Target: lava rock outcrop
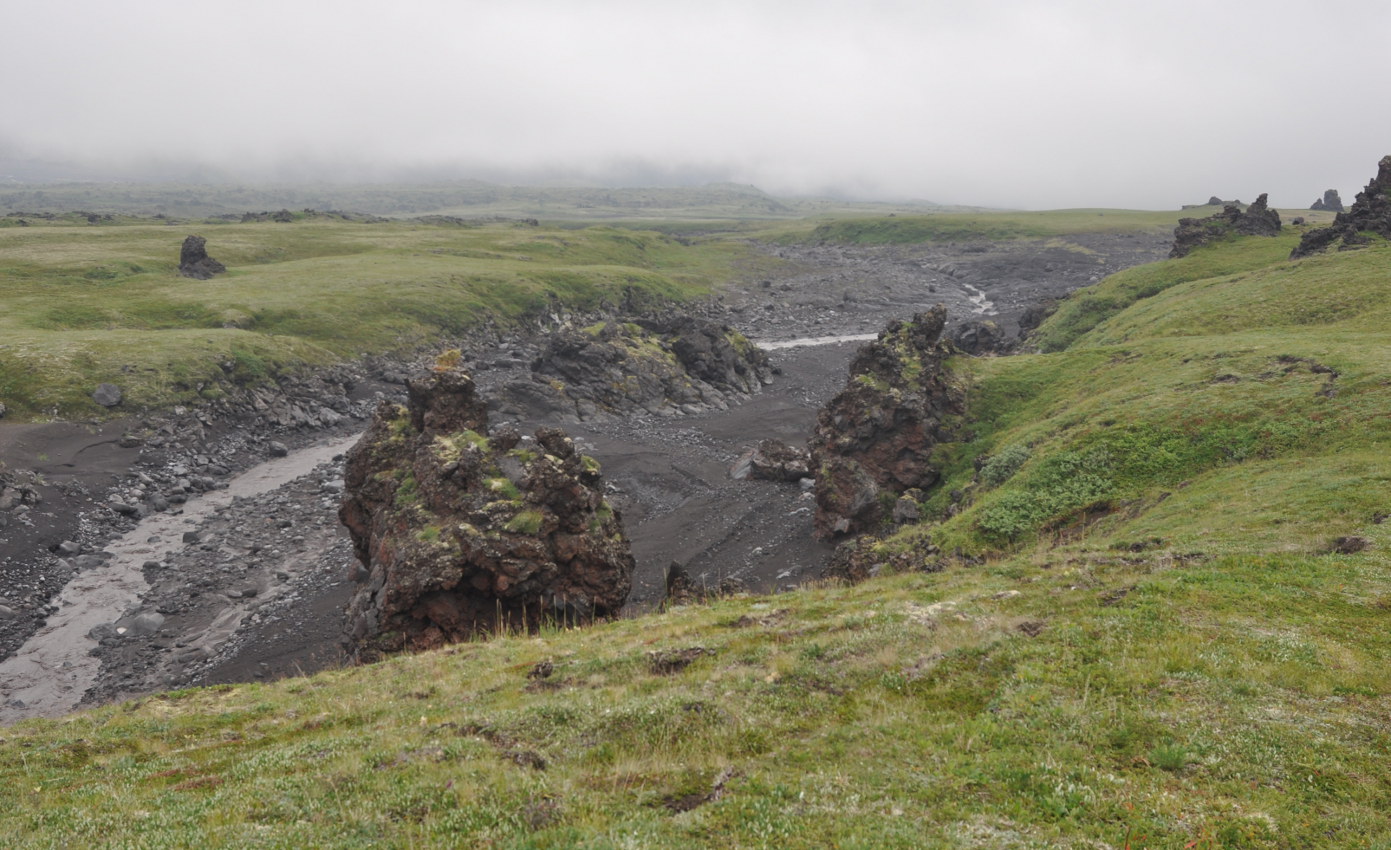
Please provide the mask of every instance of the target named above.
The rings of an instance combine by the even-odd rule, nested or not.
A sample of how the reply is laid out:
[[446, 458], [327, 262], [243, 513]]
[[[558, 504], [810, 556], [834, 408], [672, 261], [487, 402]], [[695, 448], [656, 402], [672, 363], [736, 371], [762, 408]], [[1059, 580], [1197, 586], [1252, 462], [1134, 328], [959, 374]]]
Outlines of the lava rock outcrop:
[[1169, 258], [1178, 258], [1186, 256], [1198, 247], [1236, 235], [1276, 236], [1281, 231], [1282, 223], [1278, 212], [1269, 208], [1267, 202], [1267, 196], [1264, 192], [1244, 211], [1236, 204], [1228, 204], [1221, 213], [1203, 219], [1181, 218], [1174, 232], [1174, 242]]
[[476, 395], [471, 377], [459, 369], [440, 365], [428, 376], [408, 382], [408, 406], [382, 403], [369, 430], [347, 456], [344, 499], [339, 513], [366, 574], [348, 609], [348, 648], [359, 660], [370, 660], [385, 652], [426, 649], [502, 629], [532, 628], [545, 621], [581, 622], [618, 613], [628, 596], [634, 562], [618, 513], [605, 502], [597, 463], [581, 455], [565, 432], [551, 427], [538, 430], [533, 444], [509, 428], [487, 436], [487, 407]]
[[961, 352], [975, 356], [1008, 353], [1012, 347], [1013, 342], [996, 322], [988, 320], [970, 320], [962, 323], [953, 328], [949, 335], [952, 342]]
[[848, 384], [820, 413], [809, 447], [816, 481], [814, 531], [823, 540], [873, 529], [889, 516], [899, 495], [912, 488], [926, 489], [937, 483], [941, 473], [931, 460], [934, 446], [950, 437], [964, 412], [965, 392], [944, 367], [944, 361], [955, 349], [941, 338], [947, 314], [943, 304], [906, 322], [893, 322], [853, 357]]
[[1381, 159], [1377, 176], [1357, 196], [1351, 208], [1338, 214], [1331, 226], [1307, 231], [1291, 255], [1291, 260], [1321, 252], [1340, 242], [1338, 250], [1352, 250], [1369, 244], [1368, 232], [1384, 239], [1391, 239], [1391, 154]]
[[1322, 211], [1343, 212], [1345, 208], [1338, 192], [1336, 189], [1328, 189], [1321, 198], [1315, 200], [1309, 208], [1312, 211]]
[[207, 280], [218, 274], [226, 271], [226, 266], [207, 255], [205, 238], [191, 234], [184, 241], [181, 247], [179, 272], [182, 276], [199, 280]]
[[577, 421], [642, 412], [666, 416], [695, 413], [711, 408], [726, 409], [731, 401], [758, 392], [773, 374], [765, 353], [729, 327], [685, 316], [606, 322], [581, 330], [568, 329], [552, 334], [543, 352], [531, 363], [531, 380], [510, 382], [503, 389], [499, 410]]

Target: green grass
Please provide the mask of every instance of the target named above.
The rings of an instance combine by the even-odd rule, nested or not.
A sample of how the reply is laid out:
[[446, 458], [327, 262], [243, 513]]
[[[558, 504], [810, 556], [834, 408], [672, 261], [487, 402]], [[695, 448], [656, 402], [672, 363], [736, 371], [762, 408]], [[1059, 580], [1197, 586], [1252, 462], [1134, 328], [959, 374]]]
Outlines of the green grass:
[[[738, 599], [580, 630], [494, 640], [300, 680], [179, 692], [6, 730], [0, 753], [0, 829], [14, 847], [96, 843], [101, 846], [842, 847], [1124, 847], [1211, 847], [1386, 846], [1388, 788], [1384, 778], [1391, 676], [1383, 661], [1391, 642], [1381, 624], [1391, 603], [1386, 558], [1247, 555], [1186, 564], [1163, 558], [1092, 557], [1043, 566], [1007, 561], [985, 568], [887, 578], [851, 588], [810, 589], [767, 599]], [[655, 673], [648, 653], [696, 647], [707, 650], [679, 673]], [[537, 687], [526, 673], [543, 660], [555, 665], [547, 687]]]
[[294, 368], [344, 360], [367, 353], [406, 352], [465, 334], [488, 321], [504, 324], [538, 319], [555, 310], [667, 303], [702, 296], [738, 274], [732, 268], [748, 251], [738, 244], [719, 240], [687, 245], [657, 233], [597, 227], [559, 231], [502, 224], [466, 229], [398, 223], [372, 224], [313, 219], [290, 224], [260, 223], [198, 227], [209, 240], [209, 252], [230, 268], [211, 281], [191, 281], [176, 275], [178, 248], [187, 229], [148, 224], [111, 227], [36, 226], [0, 229], [0, 394], [13, 417], [86, 417], [105, 414], [88, 396], [97, 383], [112, 382], [125, 389], [127, 411], [194, 402], [225, 391], [228, 383], [264, 380]]

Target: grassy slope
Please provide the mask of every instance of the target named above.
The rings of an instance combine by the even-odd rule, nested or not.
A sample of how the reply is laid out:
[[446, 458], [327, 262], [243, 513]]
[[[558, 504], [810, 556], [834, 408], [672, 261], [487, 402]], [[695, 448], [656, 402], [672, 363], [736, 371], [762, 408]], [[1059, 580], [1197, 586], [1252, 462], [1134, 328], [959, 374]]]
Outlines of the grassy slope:
[[[855, 587], [810, 589], [765, 599], [738, 599], [580, 631], [511, 637], [303, 680], [186, 692], [5, 730], [0, 748], [0, 829], [16, 846], [79, 843], [148, 846], [809, 847], [1391, 847], [1391, 786], [1383, 763], [1391, 741], [1391, 637], [1383, 626], [1391, 604], [1391, 525], [1374, 521], [1391, 503], [1391, 461], [1386, 457], [1388, 345], [1385, 336], [1388, 247], [1294, 263], [1246, 261], [1235, 275], [1174, 283], [1100, 323], [1059, 353], [959, 363], [974, 380], [975, 439], [943, 450], [949, 489], [966, 491], [965, 510], [939, 525], [907, 530], [879, 546], [930, 562], [923, 538], [984, 562], [884, 577]], [[648, 652], [698, 647], [711, 650], [674, 675], [653, 672]], [[1355, 555], [1324, 554], [1333, 536], [1364, 534], [1374, 545]], [[972, 483], [976, 455], [1009, 456], [1010, 445], [1028, 449], [988, 468], [995, 485]], [[553, 689], [533, 686], [526, 673], [544, 659], [554, 662]], [[1213, 247], [1213, 253], [1289, 250], [1275, 242]], [[1148, 272], [1184, 278], [1188, 264], [1170, 261]]]
[[196, 230], [209, 238], [209, 252], [229, 267], [228, 273], [202, 283], [177, 276], [178, 249], [187, 229], [150, 224], [112, 227], [39, 226], [0, 229], [0, 398], [15, 415], [91, 416], [102, 412], [88, 396], [95, 385], [106, 380], [125, 388], [127, 409], [165, 406], [218, 394], [229, 381], [252, 381], [302, 363], [323, 363], [372, 352], [408, 350], [428, 340], [458, 335], [487, 320], [506, 322], [541, 314], [551, 297], [572, 308], [618, 303], [629, 289], [650, 301], [693, 298], [729, 276], [741, 250], [729, 242], [688, 246], [657, 234], [601, 228], [559, 231], [503, 225], [464, 228], [312, 221], [204, 226]]

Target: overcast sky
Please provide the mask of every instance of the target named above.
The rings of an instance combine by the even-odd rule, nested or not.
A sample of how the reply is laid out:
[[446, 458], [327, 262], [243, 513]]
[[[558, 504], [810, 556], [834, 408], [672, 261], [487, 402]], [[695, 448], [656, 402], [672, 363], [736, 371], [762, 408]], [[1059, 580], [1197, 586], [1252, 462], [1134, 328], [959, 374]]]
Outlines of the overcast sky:
[[1349, 202], [1391, 150], [1391, 113], [1385, 91], [1391, 72], [1391, 3], [1224, 0], [947, 0], [683, 0], [437, 0], [243, 0], [215, 3], [185, 0], [1, 0], [0, 49], [8, 77], [0, 88], [0, 152], [84, 162], [208, 164], [247, 178], [387, 177], [443, 169], [465, 176], [667, 183], [729, 179], [779, 194], [822, 193], [1029, 208], [1088, 206], [1171, 208], [1217, 196], [1248, 200], [1267, 190], [1274, 205], [1301, 208], [1332, 186]]

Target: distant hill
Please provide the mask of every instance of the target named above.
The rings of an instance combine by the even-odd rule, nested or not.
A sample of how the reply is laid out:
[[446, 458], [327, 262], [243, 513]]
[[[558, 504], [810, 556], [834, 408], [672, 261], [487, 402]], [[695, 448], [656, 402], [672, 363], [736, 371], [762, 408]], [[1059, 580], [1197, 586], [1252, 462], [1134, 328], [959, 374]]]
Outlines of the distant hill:
[[99, 182], [33, 182], [0, 176], [0, 213], [52, 213], [76, 210], [137, 215], [200, 218], [267, 210], [340, 210], [400, 218], [431, 214], [467, 217], [493, 216], [555, 220], [692, 219], [777, 219], [844, 210], [881, 214], [898, 210], [923, 212], [941, 208], [926, 204], [872, 204], [820, 198], [779, 199], [753, 186], [725, 183], [686, 187], [637, 187], [507, 186], [472, 179], [416, 184], [278, 184]]

